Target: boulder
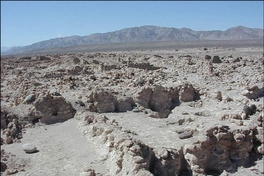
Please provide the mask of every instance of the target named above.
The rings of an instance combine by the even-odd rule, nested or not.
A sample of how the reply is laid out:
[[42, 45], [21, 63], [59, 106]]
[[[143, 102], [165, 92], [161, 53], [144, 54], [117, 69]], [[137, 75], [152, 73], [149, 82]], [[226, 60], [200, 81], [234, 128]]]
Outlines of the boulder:
[[75, 64], [79, 64], [80, 63], [80, 59], [76, 57], [74, 57], [73, 62]]
[[39, 56], [39, 59], [42, 61], [47, 60], [51, 60], [51, 58], [46, 56]]
[[222, 62], [219, 56], [214, 56], [212, 60], [212, 63], [222, 63]]
[[64, 97], [60, 96], [53, 96], [49, 94], [46, 95], [41, 97], [40, 97], [35, 101], [34, 106], [35, 108], [32, 114], [32, 116], [36, 116], [33, 118], [36, 119], [38, 118], [40, 122], [47, 124], [57, 123], [58, 122], [62, 122], [74, 117], [76, 111], [68, 101], [66, 101]]
[[83, 70], [83, 67], [77, 65], [67, 70], [68, 74], [71, 75], [80, 75]]
[[243, 107], [244, 114], [245, 113], [248, 117], [248, 115], [252, 115], [252, 112], [250, 107], [246, 105]]
[[179, 92], [179, 100], [183, 102], [195, 101], [194, 100], [196, 99], [197, 95], [197, 94], [194, 88], [191, 84], [185, 83], [187, 84], [185, 84], [181, 86], [180, 85]]
[[138, 92], [135, 94], [134, 99], [135, 103], [137, 103], [146, 108], [149, 108], [149, 103], [151, 99], [152, 95], [152, 89], [149, 87], [144, 87], [140, 88]]
[[78, 66], [75, 66], [73, 71], [77, 73], [81, 72], [83, 69], [83, 68], [77, 65]]
[[123, 112], [127, 111], [131, 111], [133, 109], [134, 103], [133, 99], [130, 97], [121, 97], [123, 98], [118, 98], [117, 100], [116, 111]]

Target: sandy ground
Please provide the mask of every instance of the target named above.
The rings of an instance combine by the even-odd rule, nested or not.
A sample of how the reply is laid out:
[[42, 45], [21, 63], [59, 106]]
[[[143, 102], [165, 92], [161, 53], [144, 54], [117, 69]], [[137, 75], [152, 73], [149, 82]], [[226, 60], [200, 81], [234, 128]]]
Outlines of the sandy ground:
[[[100, 161], [101, 156], [98, 152], [98, 146], [91, 141], [87, 140], [83, 135], [78, 128], [78, 120], [74, 119], [71, 119], [63, 123], [60, 123], [52, 125], [36, 126], [36, 127], [27, 129], [21, 141], [22, 143], [16, 143], [8, 145], [1, 146], [1, 148], [13, 154], [18, 158], [22, 159], [26, 162], [25, 171], [14, 174], [20, 176], [35, 176], [37, 175], [41, 176], [52, 175], [56, 176], [65, 175], [78, 175], [86, 168], [94, 168], [102, 173], [107, 173], [106, 167], [103, 161]], [[31, 154], [25, 153], [22, 149], [22, 144], [24, 143], [34, 143], [39, 151], [35, 153]]]

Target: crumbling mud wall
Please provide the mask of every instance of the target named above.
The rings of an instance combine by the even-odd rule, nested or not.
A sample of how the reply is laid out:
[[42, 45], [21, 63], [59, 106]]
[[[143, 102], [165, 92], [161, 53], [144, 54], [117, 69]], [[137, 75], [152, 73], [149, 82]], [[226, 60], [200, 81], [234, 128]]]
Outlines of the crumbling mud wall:
[[104, 151], [108, 151], [105, 155], [105, 160], [111, 169], [111, 174], [116, 175], [161, 175], [172, 176], [176, 175], [180, 176], [187, 175], [220, 175], [223, 171], [234, 172], [241, 166], [248, 166], [252, 164], [251, 158], [252, 152], [255, 153], [254, 144], [254, 130], [246, 127], [240, 127], [232, 129], [227, 126], [221, 125], [212, 127], [207, 130], [205, 136], [193, 143], [186, 144], [179, 148], [169, 148], [146, 145], [143, 141], [139, 141], [134, 138], [137, 134], [118, 125], [118, 123], [113, 120], [108, 119], [105, 115], [92, 114], [86, 111], [76, 114], [76, 118], [81, 120], [79, 127], [82, 130], [83, 134], [101, 144]]

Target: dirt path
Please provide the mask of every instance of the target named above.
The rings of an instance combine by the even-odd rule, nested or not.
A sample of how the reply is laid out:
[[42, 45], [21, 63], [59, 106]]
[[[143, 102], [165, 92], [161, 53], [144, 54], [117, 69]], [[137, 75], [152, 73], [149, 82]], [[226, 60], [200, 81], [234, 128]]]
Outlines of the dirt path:
[[[75, 119], [71, 119], [63, 123], [45, 126], [41, 126], [27, 130], [23, 136], [22, 143], [16, 143], [14, 144], [1, 146], [1, 148], [13, 154], [18, 158], [22, 158], [27, 162], [24, 172], [19, 172], [14, 175], [25, 176], [44, 176], [51, 175], [55, 176], [64, 175], [78, 175], [82, 172], [84, 168], [88, 168], [91, 167], [103, 174], [106, 173], [105, 167], [103, 162], [99, 161], [100, 157], [97, 148], [93, 143], [83, 136], [81, 132], [77, 127], [79, 121]], [[26, 154], [22, 149], [22, 144], [31, 142], [35, 144], [38, 148], [39, 152], [32, 154]]]

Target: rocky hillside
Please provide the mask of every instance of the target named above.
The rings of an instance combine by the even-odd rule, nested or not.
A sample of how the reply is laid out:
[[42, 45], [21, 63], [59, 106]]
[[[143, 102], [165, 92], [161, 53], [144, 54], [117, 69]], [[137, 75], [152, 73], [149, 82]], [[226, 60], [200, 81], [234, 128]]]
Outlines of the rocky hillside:
[[231, 28], [224, 31], [217, 30], [209, 31], [196, 31], [186, 28], [176, 29], [178, 28], [172, 28], [153, 26], [141, 26], [143, 27], [124, 28], [126, 29], [118, 30], [113, 32], [103, 33], [99, 33], [86, 36], [76, 36], [57, 38], [39, 42], [33, 44], [28, 46], [23, 47], [19, 47], [13, 48], [4, 54], [17, 54], [31, 52], [35, 50], [43, 50], [53, 48], [70, 47], [95, 44], [120, 43], [143, 42], [166, 41], [186, 41], [209, 40], [238, 40], [259, 39], [263, 39], [263, 29], [259, 29], [249, 28], [241, 26]]

